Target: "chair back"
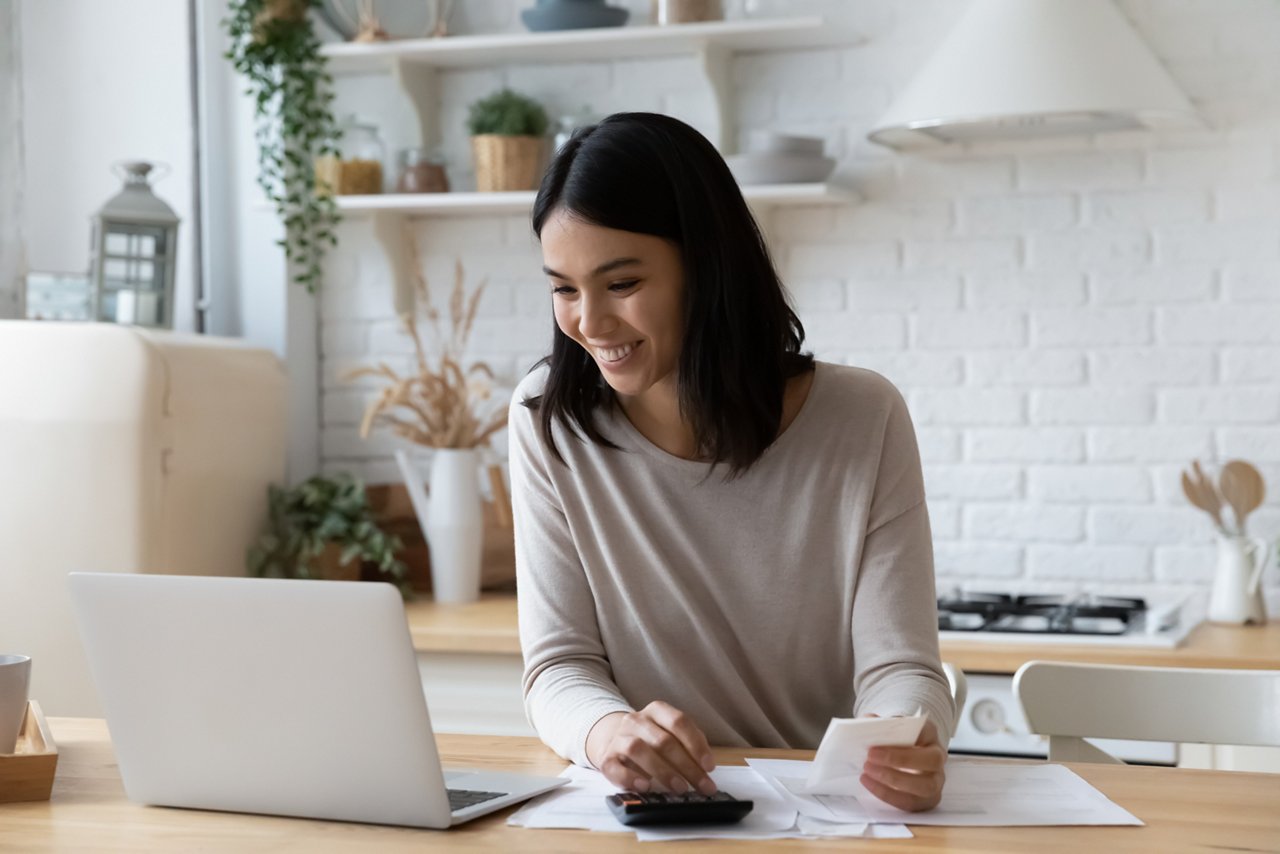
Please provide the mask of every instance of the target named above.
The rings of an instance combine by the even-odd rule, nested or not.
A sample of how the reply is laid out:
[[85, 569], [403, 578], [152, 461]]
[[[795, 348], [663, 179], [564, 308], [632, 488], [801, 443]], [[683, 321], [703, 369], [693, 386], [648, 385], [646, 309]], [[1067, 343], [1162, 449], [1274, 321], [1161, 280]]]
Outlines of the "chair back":
[[1119, 762], [1113, 756], [1082, 740], [1087, 737], [1251, 746], [1280, 746], [1280, 671], [1146, 667], [1034, 661], [1024, 664], [1014, 676], [1014, 689], [1032, 732], [1050, 736], [1050, 761]]

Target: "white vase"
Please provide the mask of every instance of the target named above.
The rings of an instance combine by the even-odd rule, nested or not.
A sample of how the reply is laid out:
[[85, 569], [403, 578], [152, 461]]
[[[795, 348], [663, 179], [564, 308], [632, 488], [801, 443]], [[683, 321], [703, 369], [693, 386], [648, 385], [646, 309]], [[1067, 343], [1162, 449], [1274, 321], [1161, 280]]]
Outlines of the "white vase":
[[1267, 562], [1269, 547], [1265, 540], [1255, 537], [1231, 536], [1218, 538], [1218, 560], [1211, 592], [1207, 617], [1211, 622], [1239, 625], [1246, 624], [1263, 625], [1267, 619], [1260, 581]]
[[483, 537], [483, 514], [478, 482], [477, 455], [475, 449], [436, 449], [433, 453], [429, 483], [429, 497], [420, 478], [404, 451], [397, 451], [396, 456], [429, 548], [433, 594], [436, 601], [444, 603], [463, 603], [479, 599]]

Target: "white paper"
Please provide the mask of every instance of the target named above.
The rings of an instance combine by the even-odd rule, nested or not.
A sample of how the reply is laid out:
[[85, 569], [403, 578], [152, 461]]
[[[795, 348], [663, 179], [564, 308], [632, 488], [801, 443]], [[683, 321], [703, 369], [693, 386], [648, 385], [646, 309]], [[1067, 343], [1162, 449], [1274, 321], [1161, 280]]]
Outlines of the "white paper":
[[892, 807], [869, 794], [859, 797], [818, 795], [805, 791], [811, 763], [803, 761], [747, 758], [748, 764], [786, 793], [803, 817], [854, 824], [859, 822], [948, 826], [1142, 825], [1141, 821], [1064, 766], [1046, 763], [1006, 763], [950, 759], [946, 767], [946, 782], [940, 803], [933, 811], [908, 812]]
[[970, 826], [1117, 825], [1143, 825], [1140, 820], [1116, 804], [1065, 766], [1045, 763], [1021, 764], [953, 760], [947, 764], [945, 785], [940, 803], [934, 810], [921, 813], [906, 813], [876, 799], [872, 803], [864, 801], [862, 805], [875, 821], [907, 822], [918, 825]]
[[570, 765], [560, 776], [569, 778], [568, 784], [529, 801], [507, 819], [508, 825], [537, 828], [581, 829], [606, 832], [632, 832], [630, 828], [619, 822], [605, 805], [604, 798], [617, 790], [597, 772]]
[[915, 835], [903, 824], [845, 823], [830, 822], [802, 815], [797, 819], [797, 828], [804, 836], [815, 837], [868, 838], [888, 839], [893, 838], [911, 838]]
[[807, 782], [807, 791], [815, 794], [860, 796], [868, 793], [859, 781], [869, 748], [876, 746], [910, 746], [915, 744], [926, 720], [921, 713], [908, 717], [864, 718], [832, 718], [816, 753]]

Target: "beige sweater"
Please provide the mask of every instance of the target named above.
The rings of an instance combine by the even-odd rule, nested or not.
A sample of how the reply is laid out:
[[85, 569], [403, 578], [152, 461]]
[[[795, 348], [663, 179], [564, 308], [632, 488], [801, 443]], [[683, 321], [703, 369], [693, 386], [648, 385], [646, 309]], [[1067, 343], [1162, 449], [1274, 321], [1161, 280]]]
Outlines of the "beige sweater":
[[586, 766], [585, 741], [592, 726], [604, 715], [664, 700], [691, 715], [713, 745], [815, 748], [832, 716], [910, 714], [922, 706], [947, 743], [955, 716], [939, 658], [931, 538], [914, 431], [903, 398], [887, 380], [867, 370], [818, 362], [810, 394], [794, 421], [757, 463], [735, 482], [707, 472], [707, 465], [673, 457], [646, 440], [617, 408], [598, 415], [601, 429], [622, 451], [575, 439], [556, 423], [555, 440], [569, 467], [555, 460], [541, 438], [536, 414], [519, 403], [543, 388], [545, 369], [527, 376], [513, 395], [510, 426], [520, 636], [524, 657], [523, 693], [528, 718], [546, 744], [567, 759]]

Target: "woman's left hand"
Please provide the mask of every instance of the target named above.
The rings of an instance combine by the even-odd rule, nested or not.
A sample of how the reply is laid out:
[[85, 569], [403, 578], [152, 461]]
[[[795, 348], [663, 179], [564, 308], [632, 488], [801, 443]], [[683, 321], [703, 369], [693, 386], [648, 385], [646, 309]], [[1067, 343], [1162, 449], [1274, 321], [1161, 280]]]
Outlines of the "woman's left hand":
[[926, 719], [915, 746], [905, 747], [876, 746], [869, 749], [861, 778], [862, 783], [874, 796], [889, 804], [905, 811], [922, 811], [931, 809], [939, 803], [945, 779], [946, 754], [938, 741], [937, 731], [932, 721]]

